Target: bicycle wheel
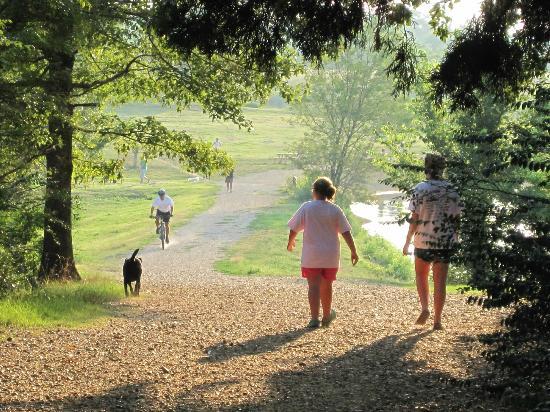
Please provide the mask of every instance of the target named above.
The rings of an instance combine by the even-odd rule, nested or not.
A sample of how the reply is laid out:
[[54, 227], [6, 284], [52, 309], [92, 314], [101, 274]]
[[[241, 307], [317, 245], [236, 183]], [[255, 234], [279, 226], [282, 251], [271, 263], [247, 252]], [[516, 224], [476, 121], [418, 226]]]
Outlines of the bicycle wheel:
[[163, 250], [165, 249], [165, 245], [166, 231], [165, 224], [163, 221], [160, 226], [159, 237], [161, 241], [161, 246]]

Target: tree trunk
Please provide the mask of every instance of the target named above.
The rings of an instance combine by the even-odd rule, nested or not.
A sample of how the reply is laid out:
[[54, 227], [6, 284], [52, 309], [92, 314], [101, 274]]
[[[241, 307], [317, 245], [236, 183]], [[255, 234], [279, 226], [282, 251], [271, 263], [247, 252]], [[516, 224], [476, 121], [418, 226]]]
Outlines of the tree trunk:
[[64, 279], [79, 280], [80, 277], [75, 265], [72, 240], [72, 182], [73, 160], [72, 149], [73, 129], [70, 121], [73, 111], [70, 101], [70, 94], [72, 86], [72, 76], [74, 61], [74, 53], [59, 52], [52, 55], [50, 61], [50, 86], [48, 91], [55, 100], [56, 110], [49, 119], [49, 132], [54, 144], [54, 149], [46, 155], [46, 183], [44, 217], [44, 237], [39, 278], [43, 280]]

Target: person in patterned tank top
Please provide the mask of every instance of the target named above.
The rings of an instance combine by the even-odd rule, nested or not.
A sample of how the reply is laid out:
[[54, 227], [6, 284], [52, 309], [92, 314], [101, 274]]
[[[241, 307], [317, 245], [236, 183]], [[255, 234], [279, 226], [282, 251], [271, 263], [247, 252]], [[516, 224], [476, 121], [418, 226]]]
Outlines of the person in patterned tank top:
[[409, 228], [403, 250], [404, 255], [409, 254], [409, 247], [413, 238], [415, 260], [416, 282], [421, 308], [421, 313], [416, 322], [419, 326], [425, 324], [430, 316], [429, 305], [429, 290], [428, 277], [431, 266], [433, 272], [434, 286], [434, 330], [442, 329], [442, 313], [446, 295], [446, 282], [449, 265], [455, 247], [458, 241], [458, 226], [460, 214], [463, 207], [458, 192], [450, 183], [442, 178], [445, 167], [445, 160], [442, 156], [431, 154], [425, 156], [425, 165], [426, 181], [419, 183], [413, 190], [409, 208], [411, 213]]

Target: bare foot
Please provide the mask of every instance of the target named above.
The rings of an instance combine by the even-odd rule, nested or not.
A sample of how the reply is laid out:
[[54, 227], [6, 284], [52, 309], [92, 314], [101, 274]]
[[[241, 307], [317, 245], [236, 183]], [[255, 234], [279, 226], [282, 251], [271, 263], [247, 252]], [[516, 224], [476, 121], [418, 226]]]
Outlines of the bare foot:
[[430, 312], [427, 310], [423, 310], [416, 321], [416, 324], [419, 325], [424, 325], [428, 319], [430, 315]]
[[435, 324], [434, 322], [433, 330], [444, 330], [444, 329], [441, 322], [436, 322]]

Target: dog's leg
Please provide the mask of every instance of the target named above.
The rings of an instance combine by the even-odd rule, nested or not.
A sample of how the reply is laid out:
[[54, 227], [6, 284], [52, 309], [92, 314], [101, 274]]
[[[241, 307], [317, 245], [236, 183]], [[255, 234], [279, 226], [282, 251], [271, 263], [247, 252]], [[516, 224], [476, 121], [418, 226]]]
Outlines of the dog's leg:
[[135, 288], [135, 296], [139, 296], [140, 290], [140, 281], [138, 281], [140, 280], [136, 281]]
[[128, 282], [128, 286], [130, 290], [130, 294], [133, 295], [134, 295], [134, 291], [132, 287], [132, 282]]
[[124, 282], [124, 288], [125, 296], [127, 297], [129, 296], [128, 289], [128, 284], [125, 280]]

